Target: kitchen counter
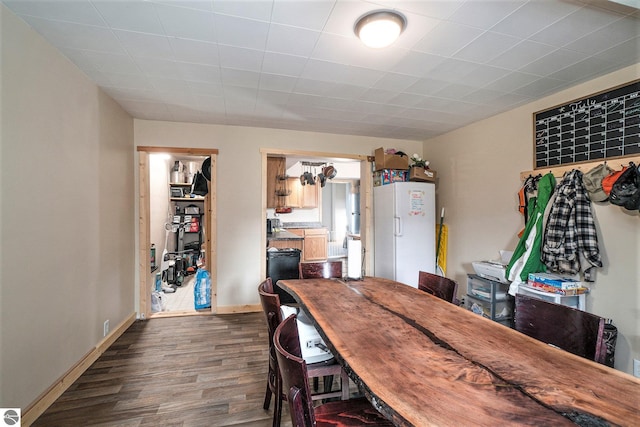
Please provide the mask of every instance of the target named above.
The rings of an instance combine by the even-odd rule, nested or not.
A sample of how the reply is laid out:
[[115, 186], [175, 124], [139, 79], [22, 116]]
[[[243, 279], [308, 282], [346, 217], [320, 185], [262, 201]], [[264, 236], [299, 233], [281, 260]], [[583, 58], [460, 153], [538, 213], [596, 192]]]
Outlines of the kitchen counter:
[[305, 238], [302, 236], [300, 236], [285, 230], [280, 230], [282, 231], [275, 232], [270, 235], [267, 235], [267, 240], [269, 241], [282, 240], [302, 240]]
[[286, 229], [313, 229], [324, 228], [324, 226], [319, 222], [289, 222], [287, 223], [283, 222], [282, 227]]

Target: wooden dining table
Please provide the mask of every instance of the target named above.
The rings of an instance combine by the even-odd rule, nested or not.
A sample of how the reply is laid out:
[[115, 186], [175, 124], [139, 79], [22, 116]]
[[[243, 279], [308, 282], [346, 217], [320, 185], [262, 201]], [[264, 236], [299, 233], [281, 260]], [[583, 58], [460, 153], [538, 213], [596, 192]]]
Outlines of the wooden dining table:
[[281, 280], [277, 283], [291, 294], [312, 319], [326, 343], [352, 379], [373, 405], [397, 426], [495, 426], [518, 425], [547, 426], [577, 425], [590, 426], [640, 426], [640, 379], [540, 342], [519, 332], [402, 283], [380, 278], [366, 277], [362, 280], [323, 279]]

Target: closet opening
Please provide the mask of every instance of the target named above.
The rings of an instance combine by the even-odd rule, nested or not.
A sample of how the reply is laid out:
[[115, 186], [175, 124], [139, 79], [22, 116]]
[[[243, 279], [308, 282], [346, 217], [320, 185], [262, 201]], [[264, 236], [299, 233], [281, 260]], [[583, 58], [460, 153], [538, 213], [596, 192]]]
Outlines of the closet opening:
[[140, 318], [211, 314], [216, 312], [216, 231], [215, 227], [216, 197], [216, 172], [217, 150], [158, 147], [138, 147], [139, 155], [139, 246]]

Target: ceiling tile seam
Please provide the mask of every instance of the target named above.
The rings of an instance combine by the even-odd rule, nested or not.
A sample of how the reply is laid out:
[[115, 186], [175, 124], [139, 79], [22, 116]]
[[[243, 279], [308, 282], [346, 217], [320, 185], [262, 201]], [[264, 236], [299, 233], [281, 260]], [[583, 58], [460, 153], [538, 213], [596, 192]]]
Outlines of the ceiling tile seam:
[[256, 111], [260, 100], [259, 94], [264, 73], [263, 71], [264, 65], [264, 60], [267, 52], [267, 48], [269, 37], [271, 33], [273, 22], [273, 17], [275, 2], [271, 2], [271, 8], [270, 12], [268, 26], [269, 24], [269, 30], [267, 31], [267, 35], [265, 39], [265, 45], [262, 51], [262, 55], [260, 63], [260, 68], [258, 80], [258, 86], [256, 92], [256, 96], [254, 102], [254, 106], [253, 110]]

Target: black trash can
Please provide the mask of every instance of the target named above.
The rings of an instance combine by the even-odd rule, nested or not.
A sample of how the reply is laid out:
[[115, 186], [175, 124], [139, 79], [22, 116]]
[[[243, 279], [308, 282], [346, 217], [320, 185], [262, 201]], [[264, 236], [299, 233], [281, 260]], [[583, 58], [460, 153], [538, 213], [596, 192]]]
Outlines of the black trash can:
[[299, 249], [289, 248], [275, 250], [267, 250], [267, 277], [271, 277], [274, 284], [274, 290], [280, 297], [281, 304], [296, 303], [295, 299], [288, 293], [278, 286], [277, 281], [283, 279], [299, 279], [299, 270], [298, 265], [300, 261], [300, 256], [301, 252]]

